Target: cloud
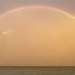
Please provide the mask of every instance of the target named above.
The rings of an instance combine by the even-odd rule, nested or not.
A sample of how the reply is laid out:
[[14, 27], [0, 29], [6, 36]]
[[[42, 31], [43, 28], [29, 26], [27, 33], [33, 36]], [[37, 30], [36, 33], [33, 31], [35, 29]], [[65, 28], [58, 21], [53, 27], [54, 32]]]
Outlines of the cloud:
[[7, 30], [3, 32], [2, 31], [2, 35], [12, 33], [17, 31], [15, 30]]

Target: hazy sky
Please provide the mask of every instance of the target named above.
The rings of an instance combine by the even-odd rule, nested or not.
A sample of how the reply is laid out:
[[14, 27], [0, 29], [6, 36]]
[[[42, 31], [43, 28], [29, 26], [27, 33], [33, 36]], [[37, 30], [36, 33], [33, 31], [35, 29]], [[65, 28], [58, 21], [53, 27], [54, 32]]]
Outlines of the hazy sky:
[[49, 66], [56, 65], [54, 66], [61, 65], [59, 66], [66, 65], [75, 65], [74, 55], [75, 51], [74, 52], [75, 46], [75, 34], [74, 36], [75, 28], [75, 19], [74, 19], [70, 16], [66, 14], [53, 9], [44, 8], [38, 7], [40, 8], [33, 8], [23, 9], [12, 12], [2, 17], [0, 17], [0, 52], [1, 50], [0, 59], [0, 65], [13, 65], [36, 66]]
[[[4, 16], [0, 16], [0, 64], [1, 66], [5, 65], [10, 66], [75, 66], [75, 59], [74, 61], [75, 53], [75, 18], [68, 14], [61, 11], [55, 9], [42, 7], [35, 8], [31, 7], [33, 8], [27, 8], [29, 9], [24, 8], [20, 10], [14, 11]], [[31, 1], [25, 0], [0, 0], [1, 1], [0, 8], [1, 14], [5, 13], [5, 12], [16, 8], [34, 5], [38, 5], [49, 6], [54, 7], [59, 9], [64, 10], [74, 15], [75, 15], [74, 5], [74, 1], [66, 0], [30, 0]]]

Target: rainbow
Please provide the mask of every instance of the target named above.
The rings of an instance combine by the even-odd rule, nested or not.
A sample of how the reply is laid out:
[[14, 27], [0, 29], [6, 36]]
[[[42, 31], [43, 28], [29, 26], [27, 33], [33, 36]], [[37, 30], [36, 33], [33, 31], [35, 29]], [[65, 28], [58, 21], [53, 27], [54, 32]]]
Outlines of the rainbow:
[[14, 9], [15, 10], [10, 10], [10, 11], [5, 13], [1, 15], [0, 14], [0, 18], [1, 18], [11, 13], [25, 9], [36, 8], [41, 8], [53, 10], [57, 11], [70, 17], [74, 19], [75, 19], [75, 17], [72, 15], [64, 11], [60, 10], [59, 9], [47, 6], [25, 6], [27, 7], [22, 7]]

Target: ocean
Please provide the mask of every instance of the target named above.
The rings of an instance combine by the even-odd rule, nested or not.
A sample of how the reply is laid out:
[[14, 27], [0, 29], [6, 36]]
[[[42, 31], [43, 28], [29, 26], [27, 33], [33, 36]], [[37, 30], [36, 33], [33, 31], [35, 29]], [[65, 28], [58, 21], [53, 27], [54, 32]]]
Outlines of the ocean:
[[0, 75], [75, 75], [75, 67], [43, 67], [45, 66], [41, 67], [34, 67], [24, 66], [26, 67], [22, 66], [18, 66], [6, 67], [3, 66], [3, 68], [1, 65], [0, 70]]

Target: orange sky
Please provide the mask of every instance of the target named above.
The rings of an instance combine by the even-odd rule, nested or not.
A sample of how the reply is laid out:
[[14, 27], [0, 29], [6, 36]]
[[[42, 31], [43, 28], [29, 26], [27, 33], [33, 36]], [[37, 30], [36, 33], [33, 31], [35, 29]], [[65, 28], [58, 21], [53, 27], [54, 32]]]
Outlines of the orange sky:
[[35, 7], [32, 7], [28, 8], [23, 8], [19, 10], [13, 11], [0, 17], [0, 51], [0, 65], [3, 66], [3, 65], [10, 66], [71, 66], [75, 66], [75, 59], [74, 61], [75, 53], [75, 34], [75, 18], [72, 16], [61, 11], [51, 8], [42, 7], [38, 7], [34, 8]]

